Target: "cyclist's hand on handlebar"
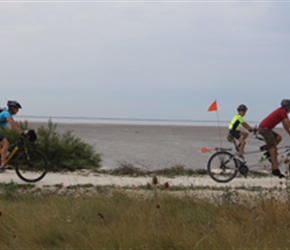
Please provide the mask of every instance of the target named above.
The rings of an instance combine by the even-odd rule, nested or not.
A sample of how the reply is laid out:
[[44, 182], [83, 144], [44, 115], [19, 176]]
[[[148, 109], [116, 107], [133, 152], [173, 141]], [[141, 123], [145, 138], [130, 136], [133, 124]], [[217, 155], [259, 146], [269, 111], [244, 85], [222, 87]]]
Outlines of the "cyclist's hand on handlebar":
[[35, 141], [37, 139], [37, 135], [34, 130], [26, 130], [22, 132], [21, 135], [22, 137], [27, 139], [31, 141]]
[[258, 130], [257, 127], [258, 126], [253, 127], [255, 128], [249, 129], [249, 132], [251, 132], [255, 135], [256, 135]]
[[254, 129], [250, 129], [249, 132], [251, 132], [255, 134], [257, 133], [257, 129], [255, 127]]
[[22, 132], [21, 135], [23, 137], [29, 139], [29, 132], [30, 131], [26, 130]]

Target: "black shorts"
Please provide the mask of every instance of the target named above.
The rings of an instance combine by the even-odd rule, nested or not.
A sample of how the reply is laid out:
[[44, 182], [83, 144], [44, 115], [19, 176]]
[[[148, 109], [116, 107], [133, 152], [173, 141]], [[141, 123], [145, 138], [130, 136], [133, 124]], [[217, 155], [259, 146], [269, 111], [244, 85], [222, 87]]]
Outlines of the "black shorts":
[[240, 131], [238, 130], [229, 130], [229, 135], [230, 135], [236, 139], [239, 140], [241, 136], [240, 133]]
[[5, 138], [1, 133], [0, 135], [0, 142]]

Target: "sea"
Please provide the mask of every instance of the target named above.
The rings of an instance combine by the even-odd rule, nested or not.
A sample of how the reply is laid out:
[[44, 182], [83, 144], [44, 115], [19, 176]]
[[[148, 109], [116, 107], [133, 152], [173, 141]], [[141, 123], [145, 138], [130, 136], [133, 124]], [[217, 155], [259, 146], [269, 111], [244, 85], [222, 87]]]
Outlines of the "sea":
[[[106, 118], [84, 117], [58, 116], [50, 116], [52, 117], [44, 116], [32, 116], [18, 115], [17, 118], [18, 121], [39, 122], [46, 122], [51, 121], [54, 123], [61, 123], [78, 124], [76, 123], [85, 124], [125, 124], [130, 125], [128, 124], [139, 125], [166, 125], [187, 126], [227, 126], [230, 121], [210, 120], [201, 120], [179, 119], [152, 119], [130, 118]], [[258, 124], [258, 121], [246, 121], [250, 124]]]

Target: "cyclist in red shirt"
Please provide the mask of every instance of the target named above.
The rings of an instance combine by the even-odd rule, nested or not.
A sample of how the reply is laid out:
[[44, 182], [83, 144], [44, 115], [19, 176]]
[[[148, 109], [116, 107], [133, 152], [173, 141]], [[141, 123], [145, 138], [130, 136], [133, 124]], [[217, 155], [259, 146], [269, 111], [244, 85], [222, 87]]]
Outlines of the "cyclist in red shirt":
[[277, 154], [277, 145], [281, 142], [282, 138], [279, 134], [272, 130], [277, 126], [275, 125], [277, 125], [282, 122], [283, 127], [288, 134], [290, 135], [290, 122], [288, 116], [289, 111], [290, 113], [290, 101], [289, 99], [285, 99], [281, 101], [281, 107], [278, 108], [268, 115], [265, 119], [260, 122], [258, 129], [258, 133], [262, 135], [266, 143], [267, 148], [270, 154], [272, 165], [272, 174], [281, 178], [286, 177], [280, 171], [278, 167]]

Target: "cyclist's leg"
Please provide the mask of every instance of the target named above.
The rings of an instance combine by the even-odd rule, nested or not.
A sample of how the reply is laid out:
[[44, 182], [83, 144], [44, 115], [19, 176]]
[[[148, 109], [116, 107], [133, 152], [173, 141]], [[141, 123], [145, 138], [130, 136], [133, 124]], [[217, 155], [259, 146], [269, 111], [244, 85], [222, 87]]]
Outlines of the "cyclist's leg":
[[277, 153], [277, 147], [272, 147], [268, 149], [269, 153], [270, 153], [270, 157], [272, 165], [273, 170], [278, 169]]
[[236, 148], [238, 152], [240, 147], [240, 142], [241, 141], [239, 141], [241, 137], [240, 132], [241, 131], [233, 130], [229, 130], [228, 135], [232, 138], [234, 139], [232, 140], [237, 140], [239, 143], [237, 146], [236, 144]]
[[242, 155], [244, 153], [244, 149], [246, 144], [246, 140], [248, 136], [248, 133], [241, 131], [240, 134], [240, 138], [238, 140], [240, 144], [239, 150], [239, 154]]
[[245, 143], [246, 143], [245, 141], [248, 135], [246, 132], [244, 132], [237, 130], [231, 130], [230, 129], [229, 134], [236, 139], [239, 143], [237, 146], [238, 153], [241, 157], [243, 155], [244, 151]]
[[265, 140], [267, 149], [270, 154], [270, 156], [272, 164], [272, 168], [274, 169], [278, 169], [277, 156], [277, 145], [281, 142], [282, 138], [279, 134], [271, 130], [260, 128], [259, 130], [259, 134], [261, 134]]
[[9, 144], [8, 140], [1, 135], [0, 134], [0, 138], [1, 154], [1, 161], [0, 168], [4, 168], [6, 162], [5, 161], [9, 146]]
[[272, 165], [272, 174], [281, 177], [279, 178], [284, 177], [284, 175], [280, 173], [280, 171], [278, 167], [277, 152], [277, 145], [281, 142], [282, 138], [279, 134], [271, 130], [260, 128], [259, 131], [260, 134], [264, 137], [269, 154], [270, 152], [270, 157]]
[[277, 149], [277, 145], [282, 141], [282, 137], [277, 133], [273, 131], [272, 130], [273, 139], [270, 139], [270, 141], [268, 145], [269, 149], [270, 156], [272, 163], [273, 170], [278, 169], [278, 165], [277, 154], [278, 156]]

